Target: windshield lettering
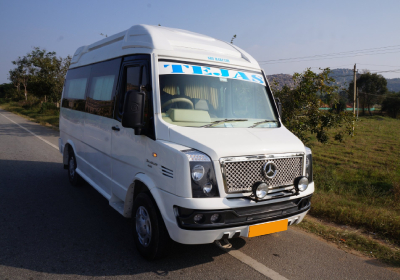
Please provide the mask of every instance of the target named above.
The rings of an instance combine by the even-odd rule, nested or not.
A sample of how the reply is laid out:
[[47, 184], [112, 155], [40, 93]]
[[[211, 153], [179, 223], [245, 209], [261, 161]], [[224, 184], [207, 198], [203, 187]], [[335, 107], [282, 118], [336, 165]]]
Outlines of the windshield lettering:
[[160, 62], [160, 74], [176, 74], [199, 75], [208, 76], [225, 77], [233, 79], [240, 80], [257, 83], [265, 85], [264, 79], [263, 79], [262, 75], [250, 73], [245, 71], [240, 71], [230, 70], [219, 68], [192, 65], [175, 63], [164, 63]]

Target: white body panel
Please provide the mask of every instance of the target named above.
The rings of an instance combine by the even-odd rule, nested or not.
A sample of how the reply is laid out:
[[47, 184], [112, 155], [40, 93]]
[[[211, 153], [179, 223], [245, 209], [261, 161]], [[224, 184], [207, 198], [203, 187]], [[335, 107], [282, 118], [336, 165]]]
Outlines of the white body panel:
[[[177, 126], [162, 120], [159, 78], [159, 59], [166, 59], [195, 64], [211, 64], [217, 67], [231, 67], [245, 71], [262, 71], [254, 58], [236, 46], [202, 35], [175, 29], [143, 25], [136, 25], [127, 30], [90, 45], [79, 48], [74, 55], [70, 69], [133, 54], [149, 54], [151, 58], [151, 82], [153, 94], [154, 125], [156, 137], [154, 140], [144, 135], [135, 135], [134, 130], [122, 127], [121, 122], [116, 119], [101, 116], [66, 108], [61, 108], [60, 117], [60, 141], [64, 146], [59, 148], [62, 152], [68, 143], [76, 154], [78, 173], [104, 196], [109, 200], [110, 204], [124, 216], [129, 217], [135, 180], [145, 184], [153, 196], [161, 213], [171, 238], [178, 242], [189, 244], [209, 243], [221, 238], [223, 234], [228, 232], [230, 237], [239, 230], [241, 236], [248, 236], [248, 226], [243, 226], [211, 230], [184, 230], [178, 226], [173, 207], [178, 206], [190, 209], [207, 210], [218, 210], [263, 205], [296, 199], [310, 195], [314, 192], [314, 183], [310, 184], [307, 190], [296, 196], [282, 198], [257, 203], [247, 199], [227, 199], [238, 195], [226, 194], [219, 159], [226, 157], [296, 153], [305, 154], [305, 148], [302, 142], [282, 125], [278, 128], [200, 128]], [[212, 160], [220, 197], [210, 198], [192, 198], [190, 169], [188, 159], [182, 150], [194, 149], [208, 155]], [[299, 223], [308, 212], [304, 212], [287, 218], [291, 222]], [[165, 167], [174, 174], [170, 177], [162, 174]], [[118, 125], [119, 131], [110, 129]]]

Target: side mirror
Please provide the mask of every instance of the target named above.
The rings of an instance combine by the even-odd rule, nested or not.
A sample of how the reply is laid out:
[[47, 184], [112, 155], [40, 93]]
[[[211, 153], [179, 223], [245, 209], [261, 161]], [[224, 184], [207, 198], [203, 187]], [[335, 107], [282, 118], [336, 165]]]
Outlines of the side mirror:
[[278, 110], [280, 118], [282, 119], [282, 103], [281, 103], [279, 98], [275, 98], [275, 100]]
[[135, 135], [140, 135], [141, 131], [144, 126], [144, 119], [145, 97], [146, 93], [142, 92], [136, 91], [131, 90], [131, 91], [126, 92], [125, 96], [124, 105], [124, 110], [122, 116], [122, 127], [133, 128], [135, 131]]

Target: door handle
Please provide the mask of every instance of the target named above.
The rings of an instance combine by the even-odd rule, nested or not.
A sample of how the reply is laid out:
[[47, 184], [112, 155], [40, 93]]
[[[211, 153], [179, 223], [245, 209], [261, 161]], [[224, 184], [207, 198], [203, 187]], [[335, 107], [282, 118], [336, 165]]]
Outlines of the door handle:
[[118, 126], [114, 126], [113, 125], [112, 130], [116, 131], [120, 131], [120, 128]]

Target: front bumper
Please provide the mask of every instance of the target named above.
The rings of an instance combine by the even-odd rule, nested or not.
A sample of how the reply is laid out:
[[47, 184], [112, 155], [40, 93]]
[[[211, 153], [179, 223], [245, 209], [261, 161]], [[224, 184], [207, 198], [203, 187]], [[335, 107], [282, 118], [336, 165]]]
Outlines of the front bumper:
[[[301, 214], [309, 210], [311, 205], [311, 195], [308, 196], [281, 202], [268, 204], [237, 208], [222, 210], [195, 210], [174, 206], [176, 213], [178, 226], [183, 229], [195, 230], [216, 229], [228, 228], [231, 227], [256, 224], [284, 219], [296, 215]], [[196, 215], [201, 215], [203, 219], [202, 223], [197, 223], [193, 220]], [[211, 215], [218, 215], [218, 220], [214, 222], [211, 222]]]
[[[155, 200], [160, 211], [170, 236], [174, 241], [184, 244], [204, 244], [211, 243], [222, 238], [227, 233], [230, 239], [234, 236], [248, 237], [249, 225], [285, 219], [288, 220], [289, 225], [300, 223], [309, 210], [310, 206], [302, 207], [296, 206], [297, 208], [293, 207], [291, 211], [284, 213], [285, 209], [272, 208], [274, 204], [278, 205], [279, 203], [297, 200], [300, 198], [294, 197], [291, 199], [278, 199], [272, 203], [262, 202], [256, 203], [248, 200], [240, 199], [214, 198], [203, 198], [197, 199], [180, 197], [154, 187], [151, 192]], [[198, 209], [192, 211], [201, 211], [205, 212], [220, 211], [227, 211], [234, 215], [233, 223], [227, 223], [223, 225], [212, 226], [207, 228], [191, 228], [186, 226], [178, 225], [180, 214], [174, 211], [174, 206], [189, 209]], [[310, 197], [314, 190], [314, 183], [311, 183], [308, 189], [301, 198]], [[256, 211], [259, 206], [266, 208], [266, 211]], [[252, 216], [257, 219], [250, 220], [246, 218]], [[231, 211], [236, 211], [237, 218]], [[249, 213], [254, 210], [257, 212]], [[281, 210], [280, 214], [276, 212]]]

